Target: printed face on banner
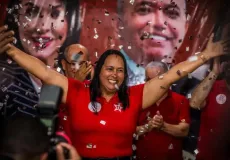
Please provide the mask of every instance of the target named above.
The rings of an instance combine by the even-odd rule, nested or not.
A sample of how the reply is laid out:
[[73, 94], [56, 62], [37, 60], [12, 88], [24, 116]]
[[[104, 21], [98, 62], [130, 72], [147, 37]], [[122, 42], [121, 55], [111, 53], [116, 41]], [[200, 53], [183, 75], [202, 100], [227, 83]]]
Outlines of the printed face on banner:
[[23, 25], [19, 25], [19, 32], [20, 40], [23, 46], [24, 50], [34, 56], [42, 59], [46, 59], [49, 57], [53, 58], [53, 54], [55, 54], [58, 48], [61, 47], [67, 37], [68, 25], [67, 21], [65, 17], [65, 7], [61, 0], [22, 0], [22, 7], [19, 11], [20, 15], [19, 16], [19, 20]]
[[186, 15], [186, 7], [185, 0], [178, 0], [174, 1], [168, 0], [161, 1], [157, 0], [135, 0], [133, 5], [128, 2], [130, 1], [125, 1], [122, 10], [121, 20], [124, 26], [124, 29], [120, 30], [125, 42], [123, 43], [130, 43], [127, 45], [131, 45], [131, 49], [127, 49], [126, 45], [128, 44], [124, 45], [124, 50], [132, 60], [134, 60], [138, 64], [143, 64], [145, 65], [152, 60], [156, 61], [160, 61], [165, 57], [170, 57], [173, 59], [176, 49], [180, 47], [187, 30]]

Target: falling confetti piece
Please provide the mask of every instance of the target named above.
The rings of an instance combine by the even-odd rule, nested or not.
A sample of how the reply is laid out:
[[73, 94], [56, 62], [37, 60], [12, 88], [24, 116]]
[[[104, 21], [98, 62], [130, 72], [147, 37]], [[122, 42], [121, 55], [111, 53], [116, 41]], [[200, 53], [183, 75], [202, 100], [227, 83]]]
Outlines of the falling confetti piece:
[[61, 68], [59, 66], [57, 69], [57, 72], [60, 72], [61, 70]]
[[187, 96], [188, 99], [191, 99], [192, 97], [191, 93], [190, 95], [189, 93]]
[[174, 149], [173, 148], [173, 144], [170, 144], [168, 148], [170, 150]]
[[198, 60], [198, 56], [192, 56], [188, 58], [189, 63], [190, 62], [197, 61]]
[[12, 60], [11, 59], [7, 59], [7, 63], [10, 64], [12, 63]]
[[163, 79], [164, 76], [162, 75], [157, 78], [162, 79]]
[[186, 47], [186, 51], [188, 52], [189, 51], [189, 47]]
[[106, 9], [105, 12], [105, 16], [109, 16], [109, 13]]
[[136, 145], [133, 144], [132, 147], [132, 148], [134, 152], [137, 148]]
[[197, 155], [199, 152], [199, 150], [197, 149], [193, 151], [195, 152], [194, 153]]
[[65, 117], [62, 119], [67, 120], [67, 116], [63, 116]]
[[106, 121], [102, 120], [101, 119], [100, 124], [105, 125], [106, 123]]
[[99, 35], [97, 33], [94, 37], [94, 39], [98, 39], [99, 37]]
[[130, 0], [130, 4], [132, 4], [133, 5], [135, 1], [136, 0]]
[[177, 75], [181, 76], [181, 71], [179, 70], [175, 73], [177, 73]]

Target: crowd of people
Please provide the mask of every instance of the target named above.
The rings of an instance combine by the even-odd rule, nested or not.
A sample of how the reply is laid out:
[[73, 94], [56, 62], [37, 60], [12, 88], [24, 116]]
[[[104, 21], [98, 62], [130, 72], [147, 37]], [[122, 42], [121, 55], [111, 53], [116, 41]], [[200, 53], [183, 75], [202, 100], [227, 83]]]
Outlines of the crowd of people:
[[[6, 25], [0, 27], [0, 56], [1, 78], [0, 85], [1, 89], [0, 100], [4, 106], [1, 118], [0, 153], [0, 158], [10, 158], [16, 160], [46, 160], [48, 156], [49, 145], [50, 140], [45, 127], [39, 119], [37, 104], [41, 91], [41, 86], [45, 84], [59, 86], [63, 91], [58, 116], [58, 131], [64, 131], [73, 144], [60, 143], [57, 147], [57, 160], [64, 160], [63, 153], [63, 147], [70, 151], [70, 159], [95, 160], [103, 159], [108, 160], [129, 160], [133, 159], [142, 160], [183, 160], [183, 140], [188, 136], [192, 121], [190, 113], [191, 108], [201, 111], [201, 120], [197, 143], [197, 149], [193, 152], [197, 160], [222, 159], [228, 159], [228, 148], [230, 144], [228, 136], [229, 131], [225, 129], [230, 95], [230, 64], [226, 55], [230, 53], [230, 41], [228, 35], [228, 25], [223, 31], [223, 35], [220, 41], [213, 42], [214, 33], [211, 35], [205, 49], [184, 61], [175, 65], [161, 60], [165, 55], [173, 61], [175, 46], [186, 35], [187, 27], [186, 14], [182, 11], [186, 6], [186, 0], [179, 0], [176, 5], [169, 0], [159, 7], [168, 8], [163, 12], [157, 9], [160, 4], [150, 1], [137, 1], [134, 5], [118, 0], [118, 13], [124, 29], [119, 31], [124, 38], [122, 42], [124, 47], [120, 50], [111, 49], [104, 51], [95, 63], [91, 63], [90, 54], [87, 48], [79, 43], [80, 26], [79, 21], [79, 1], [67, 1], [63, 3], [59, 0], [52, 0], [52, 8], [49, 1], [40, 0], [34, 6], [33, 1], [22, 0], [23, 8], [13, 10], [14, 14], [8, 14], [5, 21]], [[209, 72], [203, 80], [196, 87], [192, 84], [185, 92], [183, 86], [185, 82], [200, 81], [191, 77], [191, 73], [208, 62], [211, 64]], [[27, 26], [15, 25], [15, 14]], [[12, 1], [9, 6], [18, 5], [19, 1]], [[154, 18], [153, 13], [162, 17]], [[49, 22], [44, 17], [50, 17]]]

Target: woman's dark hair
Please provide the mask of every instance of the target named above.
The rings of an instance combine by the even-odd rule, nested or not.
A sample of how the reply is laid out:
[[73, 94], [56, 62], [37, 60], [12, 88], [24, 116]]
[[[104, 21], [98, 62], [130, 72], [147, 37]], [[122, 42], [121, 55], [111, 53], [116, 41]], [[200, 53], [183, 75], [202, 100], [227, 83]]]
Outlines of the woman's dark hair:
[[[80, 4], [79, 0], [60, 0], [64, 5], [66, 9], [66, 17], [68, 25], [68, 28], [67, 37], [60, 49], [60, 52], [63, 52], [65, 48], [71, 44], [76, 43], [78, 43], [80, 38], [80, 34], [81, 24], [79, 20], [80, 20]], [[18, 17], [19, 13], [18, 12], [21, 5], [20, 6], [22, 0], [11, 0], [9, 3], [7, 11], [8, 12], [5, 19], [5, 24], [7, 24], [9, 29], [14, 31], [15, 33], [15, 37], [17, 40], [20, 40], [19, 36], [18, 25]], [[20, 41], [18, 41], [16, 45], [18, 48], [24, 51], [23, 47]], [[22, 23], [19, 24], [22, 25]]]
[[104, 64], [107, 57], [111, 55], [115, 55], [121, 57], [124, 63], [124, 71], [125, 77], [124, 75], [124, 80], [120, 87], [119, 86], [118, 95], [119, 99], [123, 106], [123, 109], [125, 109], [130, 106], [129, 105], [128, 89], [127, 85], [128, 77], [127, 67], [125, 58], [121, 52], [117, 50], [107, 50], [102, 54], [97, 62], [95, 69], [94, 77], [93, 78], [90, 85], [90, 100], [93, 105], [95, 113], [96, 111], [97, 113], [97, 107], [95, 104], [97, 97], [100, 97], [101, 95], [100, 81], [99, 76], [101, 72], [102, 67]]

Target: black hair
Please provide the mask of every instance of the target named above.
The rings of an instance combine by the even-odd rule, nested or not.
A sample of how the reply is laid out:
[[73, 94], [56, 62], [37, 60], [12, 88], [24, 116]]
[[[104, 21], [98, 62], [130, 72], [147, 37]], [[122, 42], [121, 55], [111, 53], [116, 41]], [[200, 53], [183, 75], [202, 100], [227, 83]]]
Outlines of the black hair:
[[102, 54], [97, 62], [95, 69], [94, 77], [93, 78], [90, 85], [90, 100], [93, 105], [95, 113], [97, 110], [97, 108], [95, 104], [97, 97], [100, 97], [101, 95], [100, 81], [99, 76], [101, 72], [102, 67], [104, 64], [107, 57], [111, 55], [115, 55], [121, 57], [124, 63], [124, 71], [125, 77], [124, 75], [124, 80], [120, 87], [119, 86], [118, 95], [119, 99], [123, 106], [124, 111], [128, 106], [129, 108], [129, 99], [128, 95], [129, 93], [127, 84], [128, 78], [127, 66], [125, 58], [121, 52], [117, 50], [107, 50]]
[[18, 114], [18, 115], [13, 116], [8, 119], [4, 122], [3, 128], [1, 128], [0, 137], [0, 153], [3, 154], [14, 156], [19, 155], [17, 156], [23, 157], [28, 160], [41, 155], [42, 154], [47, 153], [50, 145], [49, 137], [47, 133], [47, 129], [41, 122], [38, 118], [30, 117], [32, 116]]
[[[66, 13], [65, 13], [68, 25], [68, 30], [66, 39], [63, 44], [60, 48], [59, 52], [63, 52], [66, 46], [69, 46], [70, 44], [77, 43], [79, 42], [80, 36], [81, 23], [80, 22], [80, 1], [78, 0], [60, 0], [64, 5], [66, 9]], [[5, 24], [7, 24], [9, 29], [14, 31], [15, 33], [15, 37], [17, 40], [21, 39], [19, 37], [18, 24], [19, 26], [18, 17], [19, 13], [18, 12], [21, 5], [20, 6], [22, 0], [11, 0], [9, 3], [7, 11], [8, 12], [5, 19]], [[22, 44], [20, 41], [17, 41], [16, 47], [24, 51]], [[22, 24], [20, 23], [20, 25], [24, 25]]]

